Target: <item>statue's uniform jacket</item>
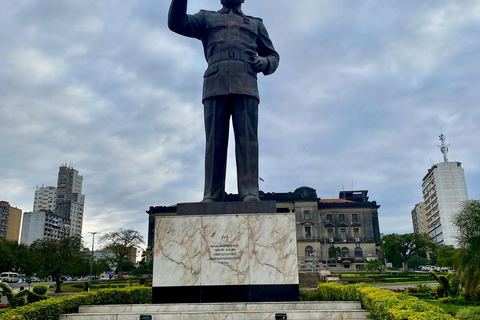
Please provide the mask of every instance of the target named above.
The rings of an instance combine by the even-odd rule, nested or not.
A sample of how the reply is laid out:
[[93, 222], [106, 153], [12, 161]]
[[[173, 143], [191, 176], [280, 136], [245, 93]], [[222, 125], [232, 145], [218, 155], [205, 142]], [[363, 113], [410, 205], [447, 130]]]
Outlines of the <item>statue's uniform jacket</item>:
[[268, 67], [262, 72], [266, 75], [273, 73], [277, 69], [279, 62], [279, 56], [274, 47], [266, 29], [261, 19], [244, 15], [240, 9], [229, 9], [225, 7], [218, 12], [202, 10], [198, 13], [193, 15], [186, 14], [186, 8], [187, 4], [185, 0], [176, 0], [172, 5], [169, 15], [169, 26], [171, 30], [185, 36], [200, 39], [203, 44], [205, 58], [209, 64], [204, 76], [203, 101], [211, 97], [233, 94], [252, 96], [259, 99], [257, 80], [257, 73], [250, 64], [256, 54], [268, 60]]

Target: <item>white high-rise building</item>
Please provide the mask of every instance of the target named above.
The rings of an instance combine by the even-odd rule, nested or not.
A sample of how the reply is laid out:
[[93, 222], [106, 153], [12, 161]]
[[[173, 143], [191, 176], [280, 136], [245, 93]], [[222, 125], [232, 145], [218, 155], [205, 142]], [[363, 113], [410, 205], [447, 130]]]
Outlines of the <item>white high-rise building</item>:
[[25, 212], [23, 216], [23, 220], [20, 244], [30, 245], [35, 241], [41, 239], [50, 239], [55, 240], [62, 239], [70, 235], [70, 221], [54, 214], [54, 212], [42, 210], [43, 211]]
[[34, 202], [33, 211], [48, 210], [55, 212], [57, 198], [57, 188], [52, 186], [43, 187], [35, 189], [35, 197]]
[[462, 202], [468, 200], [468, 197], [464, 173], [463, 169], [460, 162], [448, 162], [447, 156], [448, 148], [445, 144], [445, 138], [443, 134], [439, 137], [442, 143], [440, 147], [444, 156], [444, 162], [433, 165], [423, 179], [422, 189], [425, 207], [425, 212], [428, 234], [435, 239], [436, 243], [440, 245], [449, 245], [458, 246], [457, 238], [458, 234], [457, 228], [453, 225], [452, 220], [453, 216], [460, 210]]

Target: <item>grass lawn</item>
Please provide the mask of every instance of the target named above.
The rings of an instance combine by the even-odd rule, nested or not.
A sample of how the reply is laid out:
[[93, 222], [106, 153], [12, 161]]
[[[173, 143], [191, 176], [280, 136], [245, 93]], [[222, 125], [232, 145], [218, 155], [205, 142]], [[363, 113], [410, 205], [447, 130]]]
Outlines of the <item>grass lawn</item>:
[[[139, 285], [139, 280], [128, 280], [122, 279], [118, 280], [114, 280], [91, 281], [89, 287], [90, 291], [95, 291], [100, 289], [111, 288], [122, 288], [130, 286], [130, 285], [135, 286]], [[85, 283], [87, 281], [79, 281], [75, 282], [62, 283], [61, 287], [62, 293], [78, 293], [84, 291]], [[56, 288], [56, 285], [51, 285], [49, 292], [54, 292]]]
[[468, 306], [462, 305], [458, 305], [447, 303], [449, 304], [443, 303], [441, 303], [437, 300], [423, 300], [423, 301], [433, 305], [437, 306], [441, 308], [446, 312], [454, 316], [459, 310], [464, 308]]
[[[387, 272], [382, 273], [375, 273], [375, 282], [380, 283], [398, 284], [405, 283], [422, 283], [435, 282], [428, 273], [407, 273], [397, 272], [393, 273]], [[338, 275], [341, 281], [351, 283], [349, 284], [360, 282], [367, 282], [372, 283], [373, 281], [374, 274], [370, 272], [355, 272], [349, 273], [343, 272], [341, 273], [333, 273], [334, 275]]]

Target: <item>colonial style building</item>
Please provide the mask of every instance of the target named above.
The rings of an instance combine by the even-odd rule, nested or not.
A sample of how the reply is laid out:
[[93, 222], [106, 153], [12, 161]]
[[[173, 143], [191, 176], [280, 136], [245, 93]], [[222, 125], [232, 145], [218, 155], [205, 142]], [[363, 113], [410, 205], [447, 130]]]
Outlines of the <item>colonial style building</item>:
[[[299, 271], [312, 271], [322, 268], [340, 267], [350, 269], [358, 269], [372, 259], [380, 259], [380, 234], [378, 218], [378, 206], [375, 201], [368, 201], [368, 190], [352, 191], [340, 191], [338, 199], [319, 199], [314, 188], [304, 186], [297, 189], [293, 192], [283, 193], [260, 193], [260, 200], [265, 201], [271, 200], [276, 201], [277, 212], [282, 213], [290, 212], [295, 214], [296, 220], [296, 232], [299, 267]], [[154, 226], [155, 216], [176, 215], [176, 206], [169, 207], [150, 207], [149, 218], [148, 246], [151, 251], [153, 247], [154, 237]], [[238, 195], [230, 194], [226, 196], [226, 201], [238, 201]]]

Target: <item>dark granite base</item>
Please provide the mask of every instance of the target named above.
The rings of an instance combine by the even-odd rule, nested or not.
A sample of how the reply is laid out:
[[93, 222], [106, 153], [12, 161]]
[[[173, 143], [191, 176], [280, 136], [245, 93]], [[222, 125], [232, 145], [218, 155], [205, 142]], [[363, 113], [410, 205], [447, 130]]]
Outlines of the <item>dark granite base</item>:
[[225, 214], [240, 214], [263, 213], [276, 213], [276, 201], [261, 201], [257, 202], [234, 202], [196, 203], [181, 203], [177, 204], [177, 215], [202, 215]]
[[154, 304], [171, 303], [208, 303], [231, 302], [274, 302], [299, 301], [299, 285], [233, 285], [231, 286], [200, 286], [178, 287], [152, 287], [153, 293], [152, 301]]

